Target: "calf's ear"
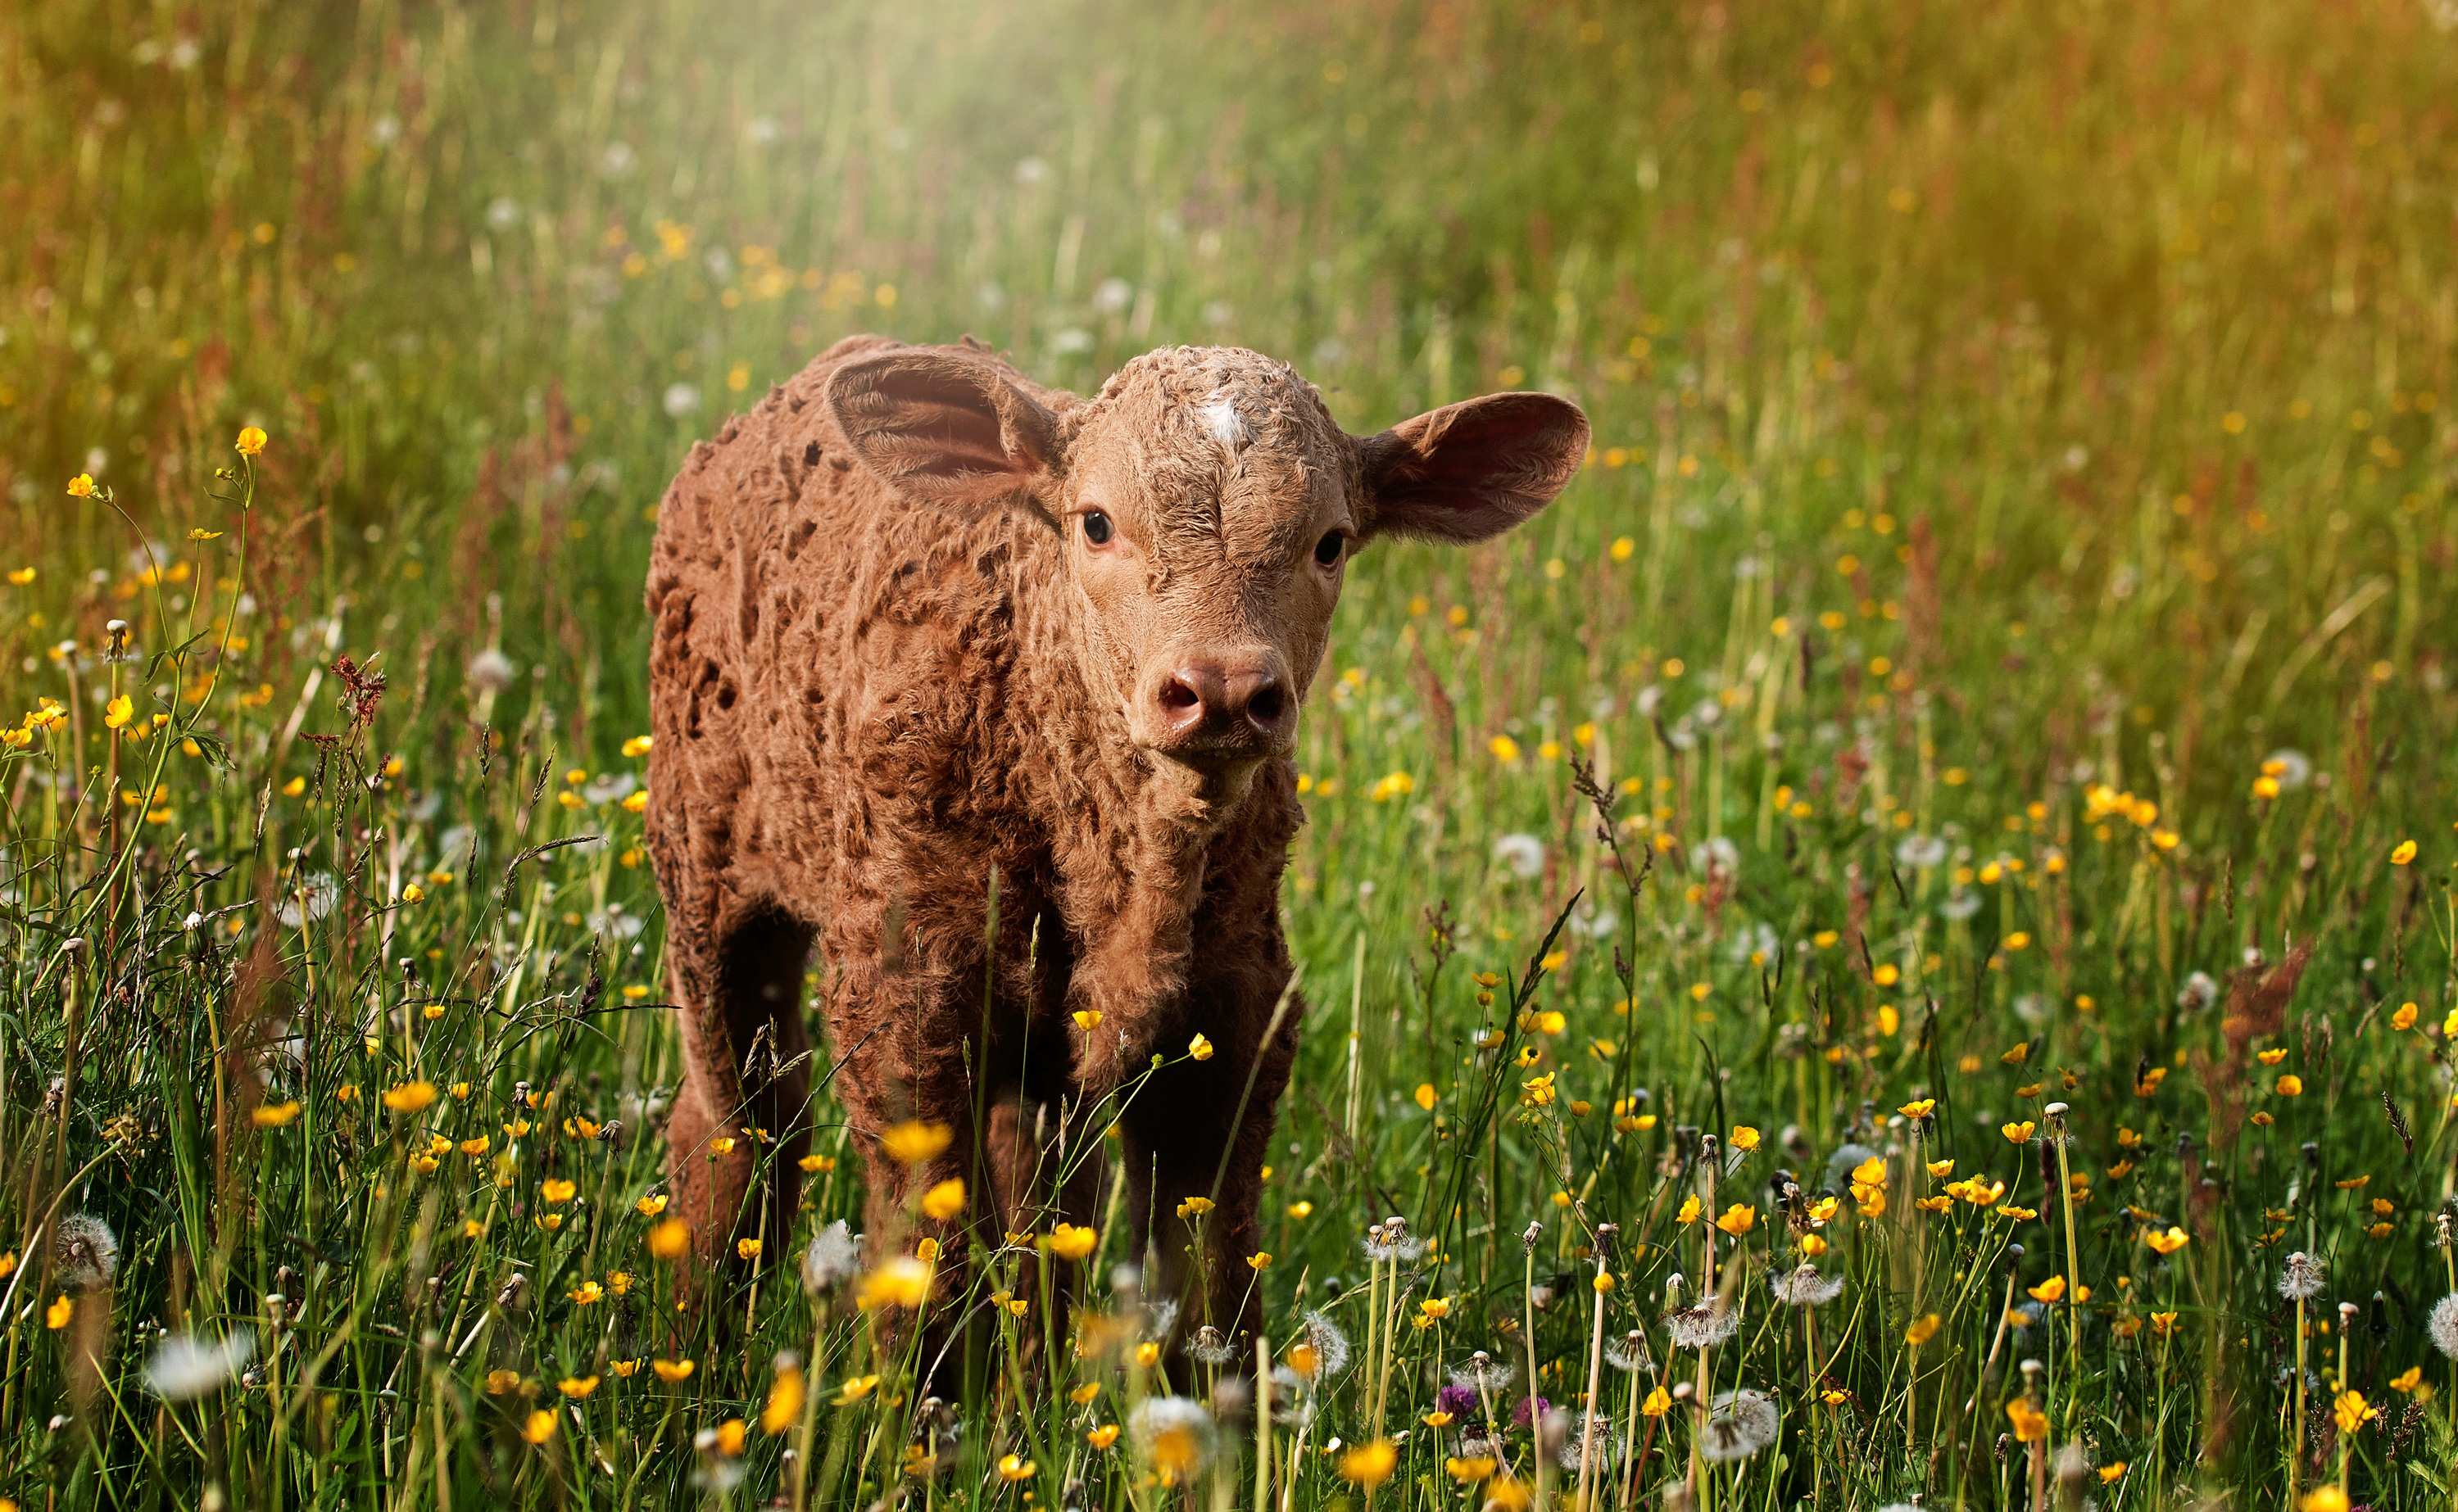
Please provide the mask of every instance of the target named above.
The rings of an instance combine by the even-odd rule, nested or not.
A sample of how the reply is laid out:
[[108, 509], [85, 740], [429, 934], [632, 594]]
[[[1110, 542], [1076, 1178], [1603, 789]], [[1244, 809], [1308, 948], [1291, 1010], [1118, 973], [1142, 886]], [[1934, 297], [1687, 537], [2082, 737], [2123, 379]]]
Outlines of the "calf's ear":
[[1537, 513], [1558, 494], [1582, 465], [1591, 433], [1587, 419], [1577, 405], [1542, 392], [1487, 395], [1422, 414], [1360, 443], [1367, 504], [1366, 536], [1388, 534], [1455, 543], [1472, 543], [1495, 536]]
[[1048, 516], [1041, 496], [1053, 476], [1061, 451], [1057, 417], [986, 361], [942, 352], [906, 348], [849, 362], [831, 375], [824, 397], [829, 411], [864, 465], [909, 497], [926, 503], [979, 507], [1013, 501]]

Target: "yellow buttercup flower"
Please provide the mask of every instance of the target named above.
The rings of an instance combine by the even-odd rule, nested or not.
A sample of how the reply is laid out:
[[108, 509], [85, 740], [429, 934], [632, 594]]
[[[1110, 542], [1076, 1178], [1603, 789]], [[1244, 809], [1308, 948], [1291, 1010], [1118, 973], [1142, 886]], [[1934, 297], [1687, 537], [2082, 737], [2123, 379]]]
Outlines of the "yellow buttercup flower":
[[932, 1186], [921, 1197], [921, 1210], [929, 1218], [941, 1221], [950, 1220], [963, 1212], [966, 1204], [966, 1187], [962, 1178], [950, 1178]]
[[696, 1362], [689, 1358], [675, 1360], [657, 1358], [652, 1361], [652, 1369], [658, 1378], [669, 1383], [678, 1383], [690, 1377], [695, 1371]]
[[380, 1098], [386, 1108], [396, 1113], [414, 1114], [432, 1105], [438, 1094], [434, 1085], [422, 1079], [399, 1085], [384, 1092]]
[[252, 457], [261, 454], [268, 440], [267, 433], [260, 426], [248, 425], [240, 430], [234, 448], [241, 455]]
[[2006, 1139], [2016, 1145], [2028, 1143], [2032, 1137], [2036, 1129], [2036, 1123], [2027, 1120], [2004, 1125], [2001, 1131]]
[[883, 1148], [891, 1158], [907, 1165], [917, 1165], [934, 1158], [945, 1151], [953, 1141], [953, 1132], [949, 1126], [914, 1120], [901, 1123], [882, 1131], [880, 1137]]
[[1198, 1032], [1193, 1038], [1189, 1045], [1188, 1053], [1191, 1058], [1199, 1062], [1209, 1060], [1215, 1052], [1214, 1045], [1202, 1034]]
[[799, 1421], [805, 1396], [805, 1376], [799, 1365], [786, 1360], [777, 1367], [768, 1396], [760, 1417], [760, 1425], [763, 1433], [773, 1438], [784, 1434]]
[[889, 1259], [863, 1278], [858, 1289], [857, 1305], [864, 1310], [891, 1307], [917, 1309], [927, 1299], [930, 1283], [930, 1269], [925, 1261], [916, 1257], [897, 1256]]
[[2334, 1415], [2342, 1435], [2352, 1435], [2367, 1422], [2379, 1417], [2379, 1409], [2369, 1405], [2360, 1391], [2349, 1390], [2340, 1393], [2334, 1403]]
[[81, 472], [71, 479], [66, 490], [70, 496], [81, 498], [92, 497], [95, 491], [95, 484], [90, 474]]
[[2027, 1443], [2041, 1441], [2047, 1437], [2050, 1424], [2047, 1416], [2027, 1397], [2015, 1398], [2006, 1404], [2005, 1410], [2019, 1441]]
[[1397, 1466], [1397, 1448], [1389, 1440], [1378, 1440], [1372, 1442], [1352, 1447], [1343, 1454], [1337, 1465], [1338, 1474], [1344, 1479], [1369, 1489], [1380, 1485], [1390, 1478]]

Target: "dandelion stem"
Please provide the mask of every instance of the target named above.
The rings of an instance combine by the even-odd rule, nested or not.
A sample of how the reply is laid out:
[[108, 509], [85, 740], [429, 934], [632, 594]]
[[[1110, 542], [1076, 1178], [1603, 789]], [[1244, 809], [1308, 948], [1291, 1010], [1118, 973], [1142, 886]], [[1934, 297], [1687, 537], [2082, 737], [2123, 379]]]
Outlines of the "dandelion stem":
[[1542, 1507], [1547, 1503], [1549, 1467], [1543, 1444], [1544, 1429], [1537, 1404], [1538, 1380], [1533, 1311], [1533, 1241], [1524, 1246], [1523, 1338], [1528, 1363], [1528, 1375], [1525, 1387], [1531, 1440], [1532, 1475], [1535, 1506]]
[[1599, 1245], [1596, 1259], [1597, 1283], [1594, 1288], [1594, 1304], [1584, 1406], [1580, 1474], [1576, 1506], [1583, 1508], [1591, 1507], [1596, 1445], [1597, 1396], [1600, 1383], [1607, 1295], [1601, 1280], [1608, 1274], [1603, 1245]]
[[2285, 1506], [2292, 1507], [2296, 1504], [2302, 1467], [2305, 1414], [2307, 1329], [2305, 1298], [2300, 1295], [2296, 1299], [2294, 1385], [2294, 1411], [2288, 1469]]
[[1256, 1400], [1257, 1440], [1255, 1506], [1260, 1511], [1269, 1508], [1272, 1473], [1271, 1431], [1272, 1412], [1272, 1357], [1267, 1335], [1259, 1329], [1256, 1341], [1257, 1361]]

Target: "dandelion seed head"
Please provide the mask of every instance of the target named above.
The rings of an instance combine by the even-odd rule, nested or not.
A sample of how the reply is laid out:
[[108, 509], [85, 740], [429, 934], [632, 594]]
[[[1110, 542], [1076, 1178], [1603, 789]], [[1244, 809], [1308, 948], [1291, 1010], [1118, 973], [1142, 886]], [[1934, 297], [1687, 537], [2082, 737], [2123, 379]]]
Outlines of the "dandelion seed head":
[[1773, 1445], [1781, 1436], [1781, 1415], [1772, 1398], [1763, 1393], [1746, 1389], [1719, 1394], [1712, 1403], [1699, 1449], [1701, 1457], [1715, 1462], [1727, 1462], [1746, 1459]]
[[1494, 841], [1492, 851], [1493, 859], [1520, 879], [1532, 879], [1542, 873], [1544, 860], [1544, 847], [1541, 840], [1530, 834], [1514, 832], [1502, 836]]
[[2458, 1293], [2444, 1297], [2434, 1305], [2427, 1323], [2429, 1336], [2436, 1347], [2447, 1357], [2458, 1359]]
[[1813, 1308], [1825, 1306], [1842, 1294], [1845, 1283], [1842, 1276], [1822, 1276], [1813, 1264], [1804, 1262], [1791, 1272], [1773, 1277], [1770, 1284], [1779, 1301], [1794, 1306]]
[[1644, 1332], [1631, 1329], [1622, 1338], [1605, 1348], [1605, 1358], [1615, 1370], [1627, 1373], [1639, 1370], [1654, 1371], [1654, 1364]]
[[53, 1233], [53, 1260], [56, 1283], [67, 1290], [83, 1291], [105, 1285], [115, 1275], [119, 1255], [118, 1240], [108, 1225], [94, 1214], [79, 1212], [61, 1220]]
[[1216, 1326], [1205, 1324], [1186, 1342], [1185, 1352], [1198, 1363], [1212, 1367], [1223, 1365], [1237, 1357], [1238, 1352]]
[[1719, 1345], [1732, 1337], [1738, 1330], [1740, 1319], [1737, 1310], [1727, 1308], [1720, 1297], [1710, 1297], [1697, 1305], [1668, 1314], [1664, 1319], [1673, 1346], [1684, 1350], [1705, 1349]]
[[185, 1332], [168, 1336], [157, 1344], [146, 1367], [147, 1385], [159, 1397], [170, 1401], [184, 1401], [206, 1396], [236, 1377], [253, 1357], [255, 1346], [254, 1331], [241, 1327], [219, 1341], [208, 1342]]
[[1351, 1352], [1350, 1339], [1327, 1317], [1318, 1311], [1308, 1311], [1301, 1315], [1302, 1341], [1312, 1348], [1317, 1359], [1316, 1377], [1318, 1381], [1326, 1381], [1342, 1374], [1349, 1360]]
[[1558, 1452], [1558, 1461], [1565, 1470], [1574, 1474], [1581, 1473], [1592, 1462], [1598, 1472], [1609, 1470], [1619, 1462], [1623, 1446], [1621, 1436], [1614, 1429], [1600, 1421], [1595, 1425], [1593, 1447], [1585, 1431], [1572, 1431], [1566, 1435]]
[[1147, 1311], [1148, 1336], [1156, 1340], [1165, 1340], [1175, 1329], [1180, 1312], [1180, 1302], [1174, 1297], [1152, 1304]]
[[834, 1290], [857, 1274], [861, 1267], [861, 1245], [845, 1221], [841, 1218], [825, 1226], [814, 1236], [803, 1256], [802, 1274], [806, 1289], [815, 1295]]
[[1476, 1351], [1461, 1367], [1449, 1374], [1449, 1384], [1454, 1388], [1473, 1393], [1498, 1392], [1507, 1388], [1514, 1378], [1514, 1366], [1505, 1361], [1495, 1360], [1484, 1351]]
[[465, 667], [465, 677], [472, 687], [483, 693], [500, 693], [510, 686], [516, 675], [516, 667], [499, 648], [489, 647], [472, 655]]
[[2299, 1251], [2288, 1254], [2278, 1282], [2278, 1290], [2282, 1296], [2291, 1300], [2304, 1300], [2318, 1295], [2323, 1284], [2324, 1276], [2321, 1265], [2306, 1253]]

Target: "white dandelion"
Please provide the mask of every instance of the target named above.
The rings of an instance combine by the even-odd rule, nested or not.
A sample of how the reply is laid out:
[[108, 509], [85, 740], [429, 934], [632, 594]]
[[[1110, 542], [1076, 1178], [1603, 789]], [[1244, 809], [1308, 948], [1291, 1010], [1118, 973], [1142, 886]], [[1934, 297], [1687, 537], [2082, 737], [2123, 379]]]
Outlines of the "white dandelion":
[[1427, 1247], [1424, 1241], [1407, 1235], [1406, 1219], [1395, 1216], [1381, 1224], [1370, 1226], [1362, 1247], [1364, 1255], [1369, 1262], [1397, 1261], [1409, 1264], [1422, 1256]]
[[2428, 1320], [2428, 1332], [2434, 1345], [2447, 1357], [2458, 1359], [2458, 1294], [2451, 1294], [2435, 1304]]
[[1507, 1361], [1495, 1360], [1484, 1351], [1476, 1351], [1463, 1366], [1449, 1374], [1448, 1384], [1459, 1390], [1498, 1393], [1508, 1388], [1514, 1377], [1514, 1367]]
[[858, 1273], [861, 1267], [861, 1245], [845, 1221], [841, 1218], [823, 1228], [810, 1242], [802, 1260], [802, 1276], [807, 1290], [815, 1295], [833, 1291]]
[[1535, 836], [1515, 832], [1502, 836], [1493, 842], [1492, 858], [1520, 879], [1533, 879], [1542, 872], [1544, 861], [1544, 845]]
[[1238, 1357], [1239, 1352], [1215, 1326], [1206, 1323], [1184, 1345], [1185, 1353], [1201, 1364], [1214, 1368], [1227, 1363]]
[[1615, 1370], [1626, 1373], [1643, 1370], [1653, 1373], [1655, 1367], [1645, 1335], [1641, 1330], [1633, 1329], [1604, 1351], [1606, 1361]]
[[1932, 868], [1944, 862], [1948, 857], [1948, 848], [1945, 839], [1927, 835], [1914, 834], [1904, 838], [1896, 846], [1895, 855], [1899, 863], [1919, 869]]
[[2306, 1300], [2319, 1294], [2325, 1282], [2323, 1268], [2312, 1256], [2302, 1251], [2288, 1254], [2278, 1283], [2278, 1289], [2282, 1297], [2292, 1300]]
[[1712, 1462], [1728, 1462], [1745, 1459], [1774, 1445], [1781, 1434], [1781, 1415], [1774, 1401], [1766, 1394], [1747, 1389], [1723, 1393], [1715, 1398], [1698, 1446], [1701, 1457]]
[[475, 653], [465, 666], [465, 676], [469, 683], [482, 693], [499, 693], [510, 686], [516, 675], [516, 668], [510, 658], [498, 648], [490, 646]]
[[2310, 758], [2302, 753], [2292, 749], [2282, 748], [2273, 752], [2262, 764], [2265, 770], [2275, 765], [2278, 769], [2274, 775], [2282, 791], [2295, 791], [2306, 786], [2312, 777], [2313, 766]]
[[316, 873], [300, 880], [277, 909], [277, 916], [284, 928], [299, 928], [304, 922], [320, 922], [329, 915], [338, 900], [339, 890], [335, 878], [328, 873]]
[[1177, 1298], [1168, 1298], [1153, 1304], [1147, 1309], [1147, 1322], [1149, 1336], [1156, 1340], [1166, 1339], [1174, 1330], [1179, 1315], [1180, 1303]]
[[2176, 999], [2177, 1008], [2189, 1012], [2198, 1011], [2209, 1007], [2218, 1000], [2218, 988], [2214, 979], [2204, 972], [2198, 970], [2190, 974], [2181, 985]]
[[1731, 1338], [1738, 1330], [1740, 1320], [1738, 1311], [1725, 1306], [1720, 1296], [1715, 1296], [1692, 1307], [1669, 1313], [1664, 1319], [1674, 1348], [1684, 1350], [1700, 1350], [1719, 1345]]
[[1181, 1481], [1200, 1467], [1211, 1454], [1214, 1421], [1205, 1406], [1190, 1398], [1176, 1396], [1149, 1398], [1137, 1406], [1128, 1419], [1131, 1434], [1147, 1458], [1177, 1472]]
[[1349, 1361], [1351, 1347], [1347, 1336], [1327, 1317], [1320, 1312], [1308, 1311], [1301, 1315], [1302, 1341], [1313, 1349], [1317, 1361], [1315, 1377], [1318, 1381], [1326, 1381], [1338, 1376]]
[[153, 1391], [166, 1400], [182, 1401], [203, 1397], [219, 1389], [240, 1372], [253, 1357], [255, 1346], [253, 1330], [241, 1327], [218, 1342], [208, 1342], [185, 1332], [166, 1336], [156, 1348], [146, 1367], [146, 1380]]
[[118, 1243], [108, 1224], [89, 1213], [81, 1212], [61, 1220], [53, 1233], [53, 1262], [57, 1283], [68, 1290], [85, 1291], [107, 1284], [115, 1277], [118, 1262]]
[[1822, 1276], [1813, 1264], [1804, 1262], [1789, 1273], [1773, 1277], [1770, 1284], [1779, 1301], [1789, 1305], [1809, 1308], [1823, 1307], [1836, 1299], [1844, 1288], [1845, 1278]]

